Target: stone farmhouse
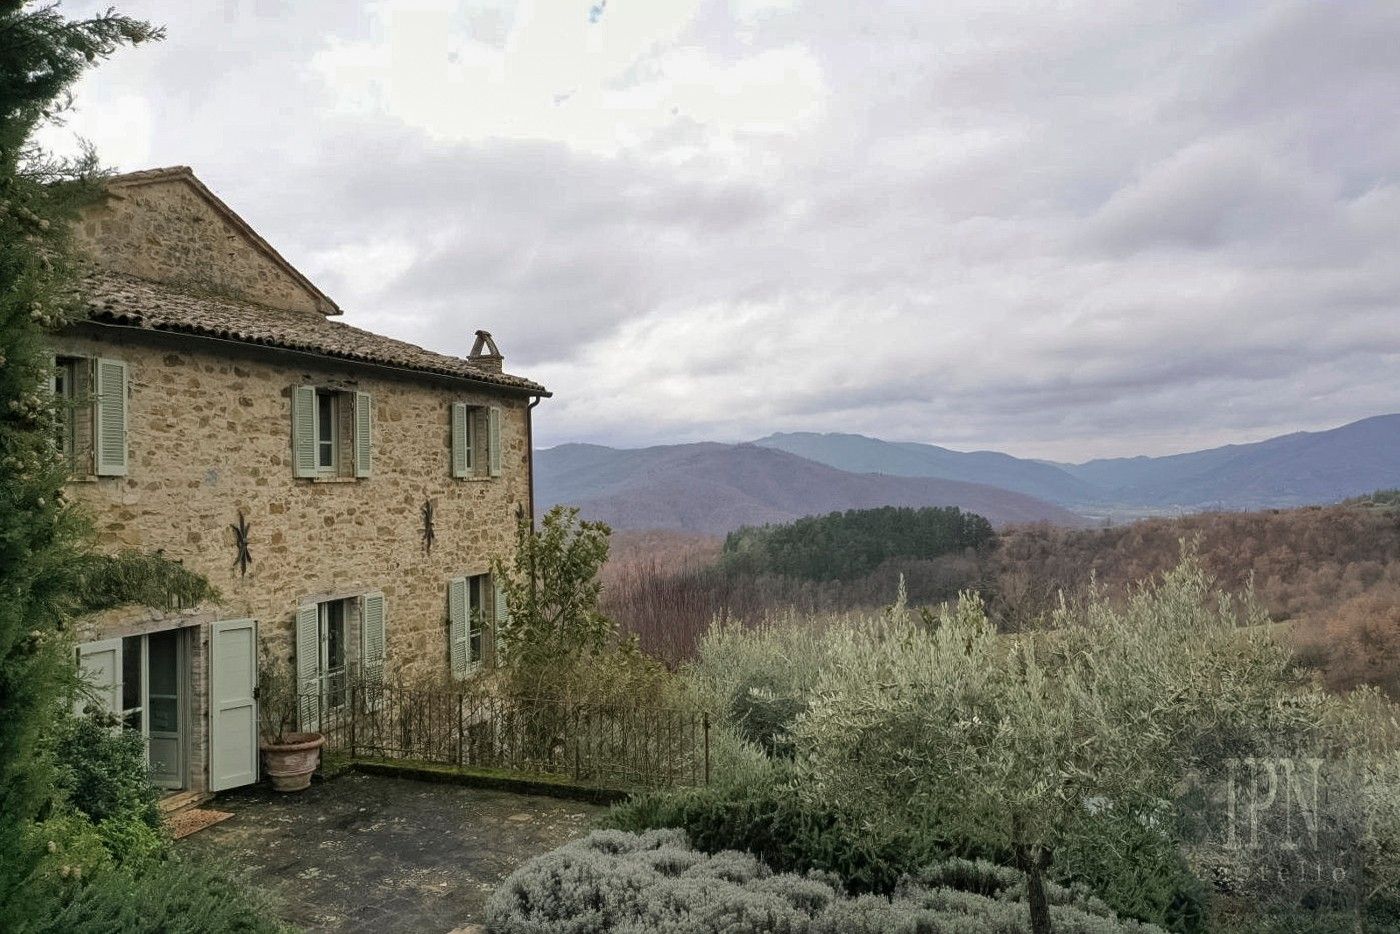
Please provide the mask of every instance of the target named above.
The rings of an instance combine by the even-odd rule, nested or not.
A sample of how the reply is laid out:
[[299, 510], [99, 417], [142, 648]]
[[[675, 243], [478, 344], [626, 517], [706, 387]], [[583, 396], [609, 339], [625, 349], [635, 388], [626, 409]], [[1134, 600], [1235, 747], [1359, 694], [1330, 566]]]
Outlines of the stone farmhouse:
[[[159, 551], [208, 577], [222, 595], [218, 606], [111, 612], [85, 623], [77, 662], [109, 708], [147, 737], [152, 780], [169, 789], [221, 790], [257, 780], [259, 754], [255, 691], [260, 651], [293, 663], [301, 691], [322, 691], [328, 705], [337, 704], [348, 678], [465, 676], [493, 659], [493, 626], [505, 609], [491, 578], [492, 560], [512, 554], [517, 517], [532, 508], [531, 412], [547, 391], [536, 382], [506, 374], [491, 334], [480, 332], [468, 358], [450, 357], [340, 323], [340, 308], [182, 166], [115, 176], [77, 224], [76, 240], [91, 262], [84, 283], [89, 316], [56, 337], [54, 391], [70, 403], [61, 441], [73, 474], [66, 491], [91, 513], [105, 549]], [[304, 710], [304, 728], [318, 728], [319, 706]]]

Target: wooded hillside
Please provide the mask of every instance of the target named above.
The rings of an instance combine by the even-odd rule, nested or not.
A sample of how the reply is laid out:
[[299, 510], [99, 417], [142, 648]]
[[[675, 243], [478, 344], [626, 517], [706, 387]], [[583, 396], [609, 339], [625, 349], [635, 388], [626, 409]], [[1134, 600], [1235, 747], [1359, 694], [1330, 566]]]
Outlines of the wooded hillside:
[[902, 575], [912, 604], [929, 606], [954, 597], [961, 590], [979, 590], [1000, 627], [1012, 630], [1044, 620], [1061, 596], [1076, 600], [1094, 580], [1111, 595], [1121, 595], [1137, 582], [1160, 575], [1178, 562], [1184, 542], [1197, 550], [1206, 569], [1227, 589], [1240, 592], [1251, 586], [1275, 622], [1285, 626], [1304, 661], [1324, 671], [1330, 685], [1343, 689], [1362, 682], [1377, 683], [1400, 696], [1400, 508], [1384, 493], [1336, 506], [1250, 512], [1226, 512], [1148, 519], [1116, 527], [1074, 530], [1042, 525], [1012, 527], [1001, 531], [993, 547], [958, 549], [935, 556], [886, 558], [867, 572], [837, 580], [810, 580], [770, 567], [724, 566], [719, 538], [619, 532], [613, 558], [605, 570], [604, 609], [656, 653], [674, 662], [685, 656], [694, 640], [717, 617], [751, 620], [788, 609], [825, 613], [877, 606], [892, 601]]

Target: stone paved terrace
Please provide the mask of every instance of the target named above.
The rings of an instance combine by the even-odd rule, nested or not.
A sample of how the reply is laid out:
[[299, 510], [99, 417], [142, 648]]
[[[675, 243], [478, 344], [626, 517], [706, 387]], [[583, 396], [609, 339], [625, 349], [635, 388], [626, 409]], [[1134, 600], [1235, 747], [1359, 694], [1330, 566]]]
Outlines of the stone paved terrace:
[[285, 920], [311, 931], [448, 932], [482, 922], [485, 901], [498, 883], [522, 862], [583, 834], [602, 808], [598, 805], [445, 784], [351, 773], [295, 794], [276, 794], [262, 785], [219, 796], [209, 807], [233, 812], [234, 817], [180, 841], [182, 850], [220, 860], [271, 895]]

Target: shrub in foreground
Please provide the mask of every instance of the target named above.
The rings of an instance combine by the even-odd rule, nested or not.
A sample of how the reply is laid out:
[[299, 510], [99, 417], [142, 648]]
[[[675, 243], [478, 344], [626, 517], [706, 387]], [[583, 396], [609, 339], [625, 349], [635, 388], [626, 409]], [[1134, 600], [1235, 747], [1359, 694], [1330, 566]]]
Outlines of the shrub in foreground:
[[[1020, 875], [986, 864], [963, 863], [931, 869], [927, 881], [970, 880], [992, 894], [978, 894], [911, 879], [900, 884], [889, 898], [875, 895], [845, 896], [834, 878], [824, 873], [776, 873], [752, 855], [730, 851], [707, 855], [690, 848], [683, 831], [662, 830], [638, 834], [601, 830], [536, 859], [517, 870], [495, 892], [487, 905], [487, 929], [494, 934], [581, 934], [606, 931], [627, 934], [901, 934], [956, 932], [960, 934], [1017, 934], [1027, 930], [1025, 905], [1020, 902]], [[1160, 928], [1117, 919], [1101, 904], [1051, 884], [1047, 892], [1056, 929], [1063, 934], [1155, 934]]]
[[952, 842], [908, 829], [864, 826], [839, 811], [806, 804], [785, 782], [769, 782], [756, 785], [716, 786], [639, 795], [613, 808], [606, 819], [610, 828], [638, 832], [667, 828], [683, 829], [693, 847], [708, 853], [736, 850], [749, 852], [777, 871], [801, 873], [816, 871], [833, 874], [851, 894], [890, 894], [903, 878], [926, 864], [954, 855], [997, 858], [998, 854], [960, 849]]
[[248, 890], [217, 870], [176, 859], [145, 862], [98, 873], [94, 878], [53, 880], [35, 888], [33, 919], [11, 929], [17, 934], [69, 934], [73, 932], [121, 932], [125, 934], [271, 934], [286, 930]]
[[[833, 874], [850, 894], [891, 894], [904, 878], [936, 863], [970, 857], [1007, 865], [1014, 856], [1008, 848], [995, 850], [937, 833], [935, 828], [866, 823], [845, 812], [804, 800], [781, 771], [767, 780], [642, 794], [612, 808], [605, 821], [610, 828], [635, 832], [666, 828], [683, 829], [694, 847], [710, 854], [732, 849], [750, 852], [776, 871], [802, 873], [817, 871]], [[1050, 876], [1062, 885], [1072, 882], [1098, 894], [1119, 916], [1149, 921], [1176, 931], [1201, 931], [1206, 913], [1206, 894], [1171, 841], [1133, 821], [1081, 815], [1067, 834], [1067, 845]], [[945, 882], [939, 884], [991, 895], [987, 889]]]

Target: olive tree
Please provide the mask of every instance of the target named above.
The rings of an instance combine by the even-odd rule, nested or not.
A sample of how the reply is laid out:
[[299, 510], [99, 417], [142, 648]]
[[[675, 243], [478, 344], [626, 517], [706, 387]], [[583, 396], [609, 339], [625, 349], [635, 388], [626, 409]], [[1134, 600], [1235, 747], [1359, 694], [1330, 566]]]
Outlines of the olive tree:
[[873, 638], [852, 639], [820, 680], [807, 713], [794, 727], [797, 757], [809, 774], [802, 786], [811, 797], [861, 808], [868, 821], [923, 825], [1009, 855], [1025, 875], [1032, 930], [1052, 930], [1045, 878], [1070, 828], [1087, 814], [1104, 811], [1171, 835], [1172, 804], [1193, 776], [1216, 774], [1228, 758], [1304, 741], [1319, 728], [1326, 695], [1293, 675], [1288, 651], [1271, 639], [1255, 605], [1216, 598], [1200, 566], [1190, 556], [1156, 586], [1142, 587], [1121, 607], [1095, 595], [1077, 607], [1061, 605], [1049, 630], [999, 636], [976, 597], [964, 597], [929, 627], [896, 612]]

